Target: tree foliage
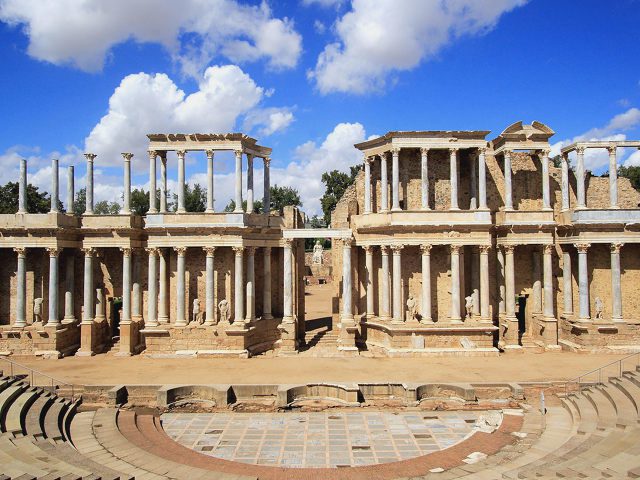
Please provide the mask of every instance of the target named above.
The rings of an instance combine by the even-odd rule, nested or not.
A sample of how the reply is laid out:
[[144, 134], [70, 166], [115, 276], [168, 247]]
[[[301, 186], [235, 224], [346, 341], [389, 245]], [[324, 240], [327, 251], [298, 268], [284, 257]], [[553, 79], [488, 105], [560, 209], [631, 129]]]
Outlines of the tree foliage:
[[[188, 212], [204, 212], [206, 208], [206, 192], [197, 182], [192, 188], [190, 184], [186, 183], [185, 186], [185, 193], [184, 197], [185, 203], [185, 210]], [[176, 212], [178, 205], [178, 198], [177, 194], [173, 194], [173, 199], [172, 210]]]
[[76, 193], [73, 209], [74, 214], [79, 215], [83, 215], [86, 210], [86, 188], [83, 187], [79, 190]]
[[323, 211], [325, 224], [329, 226], [331, 219], [331, 214], [335, 208], [338, 202], [342, 197], [347, 188], [354, 183], [357, 175], [362, 166], [359, 165], [350, 167], [350, 172], [349, 174], [335, 170], [323, 173], [321, 180], [325, 185], [325, 192], [321, 199], [321, 206]]
[[[28, 213], [49, 213], [51, 204], [50, 196], [46, 191], [40, 192], [38, 187], [28, 184], [26, 191], [26, 205]], [[0, 187], [0, 213], [6, 214], [9, 213], [15, 213], [18, 211], [19, 185], [17, 182], [10, 182]], [[59, 201], [58, 206], [60, 213], [65, 211], [61, 202]]]
[[281, 216], [284, 210], [284, 207], [289, 206], [301, 207], [302, 203], [297, 189], [290, 187], [279, 187], [278, 185], [270, 186], [270, 211], [277, 210]]
[[121, 206], [115, 201], [102, 200], [98, 202], [94, 205], [94, 214], [99, 215], [116, 215], [120, 213]]
[[[236, 202], [232, 199], [225, 207], [223, 211], [229, 213], [234, 212], [236, 207]], [[263, 203], [260, 199], [254, 202], [254, 213], [263, 213]], [[243, 209], [246, 213], [247, 209], [247, 200], [243, 200]]]
[[[331, 240], [324, 238], [306, 238], [305, 241], [305, 250], [308, 251], [312, 250], [317, 240], [319, 240], [325, 249], [331, 248]], [[316, 215], [314, 215], [308, 222], [310, 228], [325, 228], [326, 226], [323, 218]]]
[[[146, 215], [150, 207], [149, 202], [149, 192], [141, 188], [139, 189], [132, 189], [130, 201], [130, 207], [133, 214], [142, 216]], [[161, 193], [161, 189], [156, 189], [156, 204], [159, 208], [160, 203]], [[167, 211], [173, 210], [173, 203], [168, 200], [171, 196], [168, 192], [167, 207]]]
[[622, 166], [618, 168], [618, 176], [628, 178], [633, 187], [640, 192], [640, 166], [632, 166], [626, 167]]

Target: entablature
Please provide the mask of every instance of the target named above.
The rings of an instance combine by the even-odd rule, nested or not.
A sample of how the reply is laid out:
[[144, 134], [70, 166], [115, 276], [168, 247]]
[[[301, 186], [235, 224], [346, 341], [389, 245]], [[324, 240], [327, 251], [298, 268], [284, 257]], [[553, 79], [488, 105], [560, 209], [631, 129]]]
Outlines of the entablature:
[[490, 210], [422, 210], [418, 211], [393, 211], [350, 216], [356, 231], [373, 230], [383, 228], [387, 229], [397, 227], [443, 227], [466, 226], [472, 228], [484, 228], [492, 226], [492, 219]]
[[272, 152], [271, 148], [258, 145], [257, 140], [242, 133], [228, 133], [220, 134], [212, 133], [208, 134], [200, 133], [194, 133], [192, 134], [148, 134], [149, 142], [149, 150], [158, 152], [175, 151], [187, 151], [228, 150], [239, 151], [262, 158], [270, 156]]
[[487, 142], [485, 138], [491, 131], [392, 131], [380, 137], [356, 144], [355, 147], [362, 151], [367, 156], [372, 156], [382, 154], [396, 148], [413, 148], [442, 149], [447, 150], [452, 148], [457, 149], [478, 149], [487, 147]]

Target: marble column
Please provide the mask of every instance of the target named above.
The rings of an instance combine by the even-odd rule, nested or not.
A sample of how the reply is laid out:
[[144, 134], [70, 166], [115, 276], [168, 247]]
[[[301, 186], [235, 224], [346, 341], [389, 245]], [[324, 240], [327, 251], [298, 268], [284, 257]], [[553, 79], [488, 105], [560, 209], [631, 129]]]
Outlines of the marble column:
[[450, 319], [452, 323], [461, 323], [462, 321], [461, 315], [460, 294], [460, 253], [461, 245], [450, 245], [450, 252], [451, 286], [451, 308]]
[[122, 214], [127, 215], [131, 215], [131, 159], [134, 155], [131, 153], [122, 153], [124, 161], [124, 182], [123, 205]]
[[492, 246], [488, 245], [479, 245], [480, 263], [480, 316], [482, 322], [491, 322], [490, 313], [489, 276], [489, 252]]
[[94, 176], [93, 172], [94, 168], [94, 161], [97, 155], [90, 153], [85, 153], [84, 155], [87, 161], [86, 174], [86, 187], [85, 191], [86, 197], [86, 203], [85, 210], [84, 214], [89, 215], [93, 215], [94, 201]]
[[67, 192], [66, 207], [67, 213], [73, 215], [74, 213], [74, 198], [75, 194], [74, 181], [74, 166], [71, 165], [67, 167]]
[[244, 284], [243, 263], [244, 247], [241, 246], [233, 247], [235, 255], [234, 276], [234, 289], [235, 295], [234, 304], [234, 316], [233, 323], [242, 324], [244, 317]]
[[173, 247], [177, 254], [176, 281], [176, 286], [177, 290], [176, 295], [176, 319], [175, 326], [186, 326], [189, 322], [187, 317], [186, 296], [186, 259], [187, 247]]
[[421, 287], [421, 318], [423, 322], [432, 321], [431, 292], [431, 266], [430, 253], [433, 246], [429, 244], [420, 245], [421, 255], [421, 266], [422, 270]]
[[264, 214], [268, 217], [270, 214], [271, 209], [270, 204], [270, 161], [271, 161], [270, 157], [264, 157], [263, 160], [264, 165], [263, 184], [263, 206]]
[[[471, 283], [473, 303], [472, 312], [473, 316], [477, 317], [480, 316], [480, 284], [479, 286], [480, 278], [480, 267], [479, 250], [472, 246], [471, 249]], [[464, 297], [464, 291], [462, 296]]]
[[610, 245], [611, 251], [611, 265], [612, 287], [612, 320], [615, 322], [623, 322], [622, 298], [621, 285], [621, 272], [620, 251], [624, 244], [622, 243], [613, 243]]
[[389, 252], [389, 245], [380, 245], [381, 254], [382, 276], [381, 296], [382, 300], [381, 313], [380, 317], [387, 320], [390, 316], [390, 275]]
[[535, 245], [533, 246], [532, 257], [532, 274], [533, 278], [532, 299], [532, 313], [542, 313], [542, 291], [541, 270], [540, 272], [541, 262], [540, 253]]
[[370, 318], [374, 316], [374, 303], [373, 280], [373, 247], [369, 245], [366, 245], [362, 247], [365, 252], [365, 265], [366, 269], [365, 276], [366, 288], [365, 286], [366, 294], [366, 317]]
[[59, 213], [59, 163], [58, 159], [52, 159], [52, 176], [51, 178], [52, 182], [51, 186], [50, 205], [50, 212], [55, 213]]
[[16, 318], [14, 324], [15, 327], [26, 327], [26, 248], [18, 247], [13, 249], [17, 256], [17, 265], [16, 282], [17, 286], [16, 299]]
[[167, 161], [166, 152], [160, 152], [160, 164], [161, 176], [160, 199], [160, 213], [167, 213]]
[[216, 324], [215, 289], [215, 281], [214, 260], [216, 247], [211, 246], [203, 247], [203, 249], [206, 255], [205, 265], [206, 271], [205, 296], [205, 318], [204, 325], [210, 326]]
[[82, 323], [89, 324], [93, 323], [94, 317], [94, 292], [93, 269], [93, 259], [95, 252], [94, 248], [83, 248], [84, 255], [84, 273], [83, 296], [83, 314]]
[[506, 304], [505, 271], [505, 264], [504, 253], [501, 248], [497, 248], [496, 251], [498, 269], [499, 281], [499, 315], [506, 315]]
[[246, 291], [246, 312], [245, 323], [249, 324], [255, 320], [255, 254], [256, 248], [252, 246], [250, 247], [246, 247], [247, 255]]
[[479, 186], [478, 190], [479, 202], [479, 210], [487, 210], [488, 208], [487, 204], [486, 185], [486, 148], [479, 148], [478, 151], [478, 172]]
[[341, 322], [353, 322], [352, 297], [352, 287], [351, 254], [351, 250], [353, 241], [351, 238], [343, 239], [343, 271], [342, 294], [343, 306], [341, 318]]
[[505, 276], [506, 316], [508, 320], [515, 320], [516, 318], [515, 310], [516, 306], [515, 295], [515, 276], [514, 255], [515, 245], [504, 245], [503, 247], [505, 259]]
[[391, 149], [392, 157], [392, 211], [397, 211], [401, 210], [399, 202], [399, 189], [400, 185], [399, 176], [399, 158], [400, 148], [395, 147]]
[[504, 177], [505, 199], [505, 210], [513, 210], [513, 203], [512, 180], [512, 165], [511, 156], [512, 152], [509, 150], [504, 150]]
[[132, 320], [138, 321], [142, 319], [142, 306], [141, 277], [141, 272], [140, 274], [142, 249], [132, 249], [132, 292]]
[[371, 203], [371, 157], [364, 157], [364, 170], [365, 174], [364, 183], [364, 213], [369, 214], [372, 212]]
[[60, 249], [56, 248], [47, 248], [47, 252], [49, 253], [49, 276], [48, 299], [48, 318], [47, 325], [60, 325], [59, 312], [59, 273], [58, 262]]
[[564, 246], [563, 253], [563, 312], [565, 317], [573, 316], [573, 305], [572, 280], [571, 255], [568, 246]]
[[186, 151], [177, 151], [176, 153], [178, 157], [178, 178], [177, 207], [177, 213], [182, 213], [186, 212], [185, 203], [185, 174], [186, 176], [185, 167], [185, 163]]
[[156, 159], [159, 154], [155, 151], [148, 151], [149, 161], [149, 178], [150, 182], [149, 193], [149, 208], [148, 213], [154, 214], [158, 212], [156, 201]]
[[206, 150], [207, 162], [207, 206], [205, 212], [208, 213], [214, 213], [214, 151], [210, 149]]
[[253, 162], [254, 156], [250, 154], [247, 154], [247, 213], [253, 213], [254, 209], [254, 175]]
[[610, 204], [609, 208], [615, 209], [619, 208], [618, 205], [618, 188], [617, 169], [616, 146], [613, 144], [607, 148], [609, 155], [609, 194]]
[[75, 321], [74, 306], [75, 273], [75, 255], [74, 250], [68, 250], [65, 256], [65, 285], [64, 322], [70, 323]]
[[271, 284], [272, 280], [271, 275], [271, 247], [264, 247], [263, 250], [263, 304], [262, 319], [269, 320], [273, 318], [272, 313], [272, 291]]
[[541, 163], [542, 171], [542, 190], [543, 210], [551, 210], [550, 195], [550, 189], [549, 166], [549, 159], [550, 149], [544, 149], [539, 152], [539, 158]]
[[236, 204], [235, 208], [234, 213], [243, 213], [242, 187], [242, 150], [236, 150], [235, 153], [235, 204]]
[[404, 245], [392, 245], [391, 247], [393, 259], [393, 279], [392, 283], [393, 295], [392, 302], [393, 300], [393, 322], [403, 322], [403, 297], [402, 286], [401, 253]]
[[422, 147], [420, 150], [421, 154], [421, 206], [422, 210], [429, 210], [429, 189], [428, 166], [428, 156], [429, 148]]
[[389, 210], [388, 191], [388, 174], [387, 157], [386, 152], [380, 154], [381, 170], [381, 204], [379, 208], [380, 212], [386, 212]]
[[575, 244], [575, 246], [578, 251], [578, 278], [579, 300], [579, 316], [578, 320], [582, 322], [590, 322], [590, 308], [589, 285], [588, 272], [587, 251], [591, 244], [585, 243]]
[[544, 266], [543, 268], [544, 300], [543, 313], [546, 320], [554, 320], [554, 307], [553, 274], [553, 257], [554, 245], [543, 245], [543, 262]]
[[157, 290], [158, 286], [157, 269], [158, 248], [150, 247], [152, 248], [146, 248], [148, 255], [148, 288], [147, 311], [147, 318], [145, 322], [145, 328], [158, 326], [157, 310], [158, 302], [158, 297]]
[[158, 315], [158, 324], [169, 324], [169, 308], [168, 306], [169, 298], [168, 275], [169, 251], [161, 248], [157, 249], [159, 264], [159, 284]]
[[20, 162], [19, 185], [18, 213], [22, 214], [27, 213], [26, 193], [27, 187], [27, 163], [26, 159], [21, 159]]
[[94, 322], [102, 322], [106, 320], [105, 309], [105, 302], [104, 289], [103, 285], [99, 285], [95, 291], [96, 296], [95, 297], [95, 315]]
[[128, 247], [121, 248], [123, 264], [122, 277], [122, 315], [120, 319], [120, 323], [131, 322], [131, 283], [132, 261], [131, 263], [132, 255], [132, 249]]
[[450, 210], [459, 210], [458, 197], [458, 168], [457, 155], [458, 149], [454, 148], [449, 148], [450, 158]]
[[576, 209], [582, 209], [586, 208], [585, 182], [585, 178], [584, 155], [586, 148], [581, 146], [576, 148], [577, 160], [576, 172], [577, 186], [577, 190]]
[[284, 279], [283, 286], [283, 323], [294, 323], [293, 314], [293, 300], [292, 255], [292, 249], [293, 239], [284, 239], [283, 258], [283, 265], [284, 263], [283, 274]]
[[562, 206], [561, 210], [564, 211], [568, 210], [570, 207], [569, 182], [569, 162], [567, 154], [562, 154], [561, 161], [561, 186]]

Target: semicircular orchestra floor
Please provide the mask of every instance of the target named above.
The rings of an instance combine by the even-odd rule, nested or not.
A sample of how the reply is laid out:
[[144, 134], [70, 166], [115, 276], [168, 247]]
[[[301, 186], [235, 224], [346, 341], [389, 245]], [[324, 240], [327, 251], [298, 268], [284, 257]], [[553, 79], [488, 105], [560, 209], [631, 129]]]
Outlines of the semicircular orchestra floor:
[[[430, 454], [453, 446], [465, 440], [477, 431], [476, 420], [487, 411], [449, 411], [443, 412], [421, 411], [330, 411], [321, 412], [247, 413], [165, 413], [161, 418], [163, 428], [171, 438], [186, 447], [216, 458], [249, 464], [279, 467], [308, 468], [328, 468], [371, 465], [401, 461]], [[496, 413], [501, 418], [500, 412], [492, 412], [495, 418]]]

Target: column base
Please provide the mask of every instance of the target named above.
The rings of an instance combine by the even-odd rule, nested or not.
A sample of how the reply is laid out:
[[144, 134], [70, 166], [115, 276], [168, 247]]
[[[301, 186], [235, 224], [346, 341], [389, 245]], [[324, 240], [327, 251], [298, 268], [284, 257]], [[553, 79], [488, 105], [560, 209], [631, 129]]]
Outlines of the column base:
[[274, 317], [269, 313], [264, 313], [262, 317], [263, 320], [272, 320]]
[[391, 213], [392, 212], [402, 211], [403, 210], [399, 207], [392, 207], [391, 209]]
[[215, 213], [215, 210], [211, 209], [206, 209], [204, 213]]
[[581, 323], [592, 323], [592, 319], [589, 317], [580, 317], [576, 319], [576, 322]]
[[449, 319], [450, 323], [455, 324], [460, 324], [464, 323], [462, 319], [463, 318], [451, 318]]
[[158, 317], [158, 323], [161, 324], [168, 324], [169, 322], [169, 317], [167, 316], [160, 316], [162, 317]]

